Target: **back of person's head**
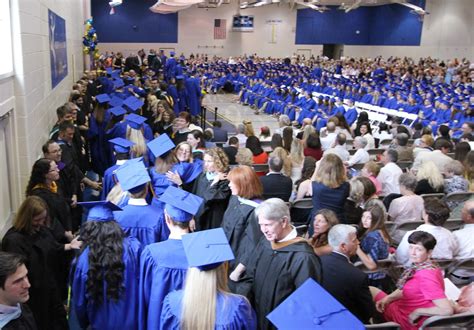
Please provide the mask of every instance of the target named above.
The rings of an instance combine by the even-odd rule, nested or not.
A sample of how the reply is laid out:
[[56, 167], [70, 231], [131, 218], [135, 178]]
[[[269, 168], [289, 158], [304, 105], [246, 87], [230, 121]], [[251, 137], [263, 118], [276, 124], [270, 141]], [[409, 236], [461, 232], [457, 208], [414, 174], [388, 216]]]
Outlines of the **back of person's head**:
[[398, 160], [398, 152], [394, 149], [387, 149], [386, 151], [387, 159], [389, 162], [396, 163]]
[[379, 124], [379, 130], [380, 132], [384, 131], [388, 131], [389, 129], [388, 125], [385, 123], [383, 122]]
[[446, 164], [444, 170], [447, 173], [451, 173], [454, 175], [460, 176], [463, 175], [465, 168], [464, 170], [464, 166], [460, 161], [456, 160], [452, 160], [452, 161]]
[[399, 178], [399, 185], [404, 187], [408, 190], [414, 192], [416, 188], [418, 181], [417, 183], [417, 178], [411, 173], [402, 173]]
[[431, 134], [423, 134], [421, 137], [421, 141], [429, 147], [432, 147], [434, 143], [434, 140]]
[[355, 178], [360, 181], [362, 184], [364, 188], [363, 197], [364, 201], [375, 195], [376, 191], [376, 188], [374, 184], [369, 178], [363, 176], [359, 176]]
[[63, 106], [61, 106], [57, 108], [56, 111], [57, 116], [58, 120], [60, 120], [66, 115], [66, 111], [67, 109]]
[[337, 224], [330, 229], [328, 236], [328, 242], [331, 247], [335, 250], [339, 250], [340, 245], [343, 244], [348, 244], [350, 239], [350, 235], [352, 234], [356, 234], [356, 228], [350, 225], [342, 224]]
[[280, 127], [289, 126], [291, 125], [291, 121], [289, 117], [288, 116], [283, 114], [284, 115], [280, 115], [279, 119], [279, 123]]
[[408, 238], [408, 243], [411, 244], [420, 244], [428, 251], [432, 251], [435, 247], [437, 243], [437, 241], [435, 237], [431, 234], [427, 232], [423, 231], [413, 231]]
[[251, 136], [249, 136], [246, 141], [246, 148], [250, 149], [251, 150], [253, 155], [255, 156], [259, 155], [264, 152], [261, 146], [260, 140], [255, 136], [253, 135]]
[[431, 224], [438, 226], [443, 226], [449, 217], [450, 216], [450, 212], [449, 208], [445, 202], [437, 198], [429, 198], [424, 200], [424, 204], [425, 212], [427, 217], [427, 221]]
[[[232, 169], [228, 174], [227, 178], [236, 188], [238, 192], [238, 196], [247, 199], [252, 199], [261, 197], [263, 193], [263, 187], [259, 178], [255, 171], [249, 166], [244, 165], [240, 165]], [[243, 149], [241, 148], [239, 151]]]
[[444, 179], [441, 173], [435, 163], [431, 161], [423, 161], [418, 169], [417, 174], [417, 180], [419, 181], [424, 179], [427, 180], [432, 187], [437, 190], [442, 188], [444, 184]]
[[340, 186], [347, 180], [345, 168], [342, 161], [340, 157], [334, 154], [329, 154], [324, 156], [320, 162], [319, 166], [314, 175], [313, 180], [318, 182], [330, 188], [336, 188]]
[[31, 195], [32, 190], [38, 185], [44, 184], [46, 180], [45, 177], [49, 172], [51, 168], [53, 161], [45, 158], [41, 158], [36, 161], [33, 165], [29, 181], [27, 185], [26, 192], [26, 196]]
[[239, 141], [237, 137], [233, 136], [231, 137], [230, 137], [228, 141], [228, 145], [233, 146], [237, 146], [239, 145]]
[[335, 123], [331, 121], [332, 122], [328, 122], [326, 126], [327, 127], [327, 131], [330, 133], [331, 133], [335, 132], [336, 126], [336, 124]]
[[396, 136], [397, 144], [400, 146], [406, 146], [408, 144], [409, 136], [405, 133], [398, 133]]
[[346, 142], [347, 138], [345, 134], [343, 133], [338, 133], [336, 137], [336, 141], [338, 145], [343, 146]]
[[370, 174], [375, 177], [377, 177], [380, 171], [380, 167], [379, 164], [374, 161], [370, 161], [366, 163], [363, 168]]
[[350, 190], [349, 199], [353, 201], [358, 204], [359, 203], [363, 202], [364, 196], [364, 187], [361, 181], [356, 178], [358, 177], [355, 177], [350, 180]]
[[410, 134], [410, 130], [405, 126], [403, 125], [399, 125], [401, 126], [398, 126], [396, 130], [397, 130], [397, 134], [403, 133], [407, 135], [409, 140], [410, 137], [412, 135]]
[[283, 130], [282, 134], [283, 146], [287, 151], [290, 151], [293, 138], [293, 129], [290, 127], [285, 127]]
[[239, 124], [236, 126], [236, 130], [238, 134], [244, 134], [245, 130], [245, 126], [243, 124]]
[[361, 136], [356, 136], [354, 139], [354, 144], [356, 144], [360, 149], [364, 149], [367, 146], [368, 142], [366, 138]]
[[443, 137], [449, 137], [449, 133], [450, 129], [449, 126], [445, 125], [440, 125], [438, 129], [439, 134]]
[[452, 145], [450, 142], [444, 139], [440, 139], [435, 142], [435, 148], [438, 150], [449, 149], [447, 150], [451, 149]]
[[455, 147], [454, 154], [454, 159], [464, 162], [466, 158], [467, 155], [471, 149], [470, 144], [467, 142], [458, 142]]
[[269, 159], [268, 160], [269, 170], [273, 172], [281, 172], [281, 171], [283, 167], [283, 160], [280, 156], [274, 155], [270, 155]]
[[17, 269], [26, 263], [26, 258], [21, 255], [13, 253], [5, 252], [0, 251], [0, 287], [3, 291], [5, 288], [5, 284], [8, 278], [12, 275], [16, 273]]
[[321, 147], [321, 142], [318, 134], [316, 133], [311, 133], [308, 137], [306, 141], [306, 146], [309, 148], [316, 149], [320, 149]]
[[44, 213], [44, 225], [47, 225], [49, 223], [48, 218], [48, 207], [44, 200], [37, 196], [28, 196], [23, 202], [20, 206], [14, 220], [13, 224], [13, 228], [20, 232], [30, 235], [34, 233], [33, 220], [35, 218], [42, 217]]
[[270, 143], [270, 146], [272, 150], [276, 149], [278, 147], [283, 147], [283, 141], [281, 135], [277, 133], [274, 133], [272, 136]]
[[256, 216], [264, 218], [267, 220], [282, 222], [285, 218], [289, 223], [290, 219], [290, 213], [288, 205], [282, 200], [278, 198], [271, 198], [266, 200], [260, 204], [256, 207], [255, 212]]

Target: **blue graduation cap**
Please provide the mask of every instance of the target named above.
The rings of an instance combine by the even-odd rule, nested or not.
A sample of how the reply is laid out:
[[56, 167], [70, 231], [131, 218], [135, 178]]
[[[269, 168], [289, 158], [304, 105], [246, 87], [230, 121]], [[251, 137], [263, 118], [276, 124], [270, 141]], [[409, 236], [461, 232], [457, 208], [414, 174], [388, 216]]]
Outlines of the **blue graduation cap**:
[[140, 100], [134, 96], [129, 96], [123, 103], [130, 111], [134, 112], [138, 110], [144, 104], [143, 101]]
[[122, 189], [131, 193], [135, 193], [141, 190], [145, 184], [151, 181], [150, 177], [142, 161], [142, 158], [135, 158], [127, 161], [117, 169], [115, 173]]
[[278, 329], [366, 329], [361, 321], [350, 312], [315, 281], [309, 278], [295, 291], [271, 312], [267, 317]]
[[166, 133], [162, 134], [158, 137], [146, 144], [151, 151], [155, 157], [159, 157], [175, 147], [175, 145], [173, 142]]
[[118, 153], [128, 153], [130, 149], [130, 147], [136, 144], [126, 139], [119, 137], [117, 137], [108, 141], [114, 145], [114, 150]]
[[114, 70], [110, 67], [109, 67], [107, 68], [106, 69], [106, 73], [110, 75], [112, 74]]
[[223, 262], [234, 259], [234, 255], [228, 242], [228, 240], [222, 228], [214, 229], [196, 232], [182, 236], [182, 241], [189, 267], [196, 267], [204, 271], [213, 269], [217, 267]]
[[173, 186], [169, 186], [164, 192], [159, 199], [161, 202], [166, 203], [165, 208], [166, 211], [170, 216], [173, 220], [181, 222], [186, 222], [191, 220], [193, 216], [197, 213], [203, 202], [202, 198], [198, 196]]
[[132, 113], [126, 117], [126, 121], [129, 126], [134, 129], [140, 129], [145, 121], [146, 121], [146, 118], [142, 116]]
[[113, 221], [114, 219], [113, 211], [122, 211], [122, 209], [116, 205], [109, 201], [95, 201], [91, 202], [78, 202], [77, 204], [81, 205], [86, 208], [90, 209], [87, 218], [88, 221], [103, 221], [101, 222], [109, 221]]
[[117, 106], [110, 109], [109, 110], [109, 111], [113, 116], [118, 117], [127, 113], [125, 109], [120, 106]]
[[103, 103], [109, 102], [111, 100], [108, 94], [98, 94], [100, 95], [96, 95], [96, 99], [98, 103], [102, 104]]
[[113, 82], [114, 88], [114, 89], [118, 89], [124, 86], [125, 85], [122, 79], [118, 78], [116, 78], [116, 80], [115, 78]]
[[109, 105], [113, 107], [117, 107], [122, 106], [123, 102], [123, 101], [124, 100], [119, 97], [114, 95], [113, 97], [112, 95], [110, 102], [109, 100]]

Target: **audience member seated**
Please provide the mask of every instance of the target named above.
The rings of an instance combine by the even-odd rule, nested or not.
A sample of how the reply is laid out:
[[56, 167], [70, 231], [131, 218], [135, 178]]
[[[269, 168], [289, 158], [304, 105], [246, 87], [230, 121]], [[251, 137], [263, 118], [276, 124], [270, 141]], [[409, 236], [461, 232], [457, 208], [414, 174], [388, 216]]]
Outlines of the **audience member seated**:
[[[453, 233], [458, 243], [459, 248], [457, 254], [455, 255], [456, 259], [470, 259], [474, 258], [474, 200], [466, 201], [462, 210], [461, 217], [464, 223], [463, 228], [455, 231]], [[474, 275], [474, 273], [469, 271], [461, 270], [457, 270], [450, 274], [451, 276], [451, 280], [457, 285], [465, 284], [469, 283]]]
[[462, 313], [469, 312], [473, 313], [474, 311], [474, 282], [473, 282], [468, 285], [464, 286], [461, 290], [461, 292], [457, 301], [454, 306], [455, 313]]
[[361, 171], [361, 175], [366, 177], [370, 179], [374, 185], [376, 189], [376, 195], [380, 195], [382, 191], [382, 186], [380, 182], [378, 181], [377, 177], [380, 172], [380, 166], [374, 161], [368, 161], [364, 166]]
[[447, 164], [451, 162], [452, 158], [446, 155], [450, 152], [451, 145], [448, 141], [442, 140], [437, 144], [437, 149], [433, 151], [429, 152], [423, 152], [416, 156], [413, 166], [414, 169], [418, 169], [424, 162], [431, 161], [435, 164], [439, 171], [442, 172]]
[[329, 121], [326, 126], [326, 135], [321, 137], [321, 146], [323, 151], [325, 151], [329, 149], [333, 146], [335, 139], [336, 141], [337, 134], [336, 129], [336, 125], [333, 121]]
[[438, 146], [442, 141], [445, 141], [449, 143], [450, 145], [449, 151], [452, 152], [454, 146], [450, 136], [450, 130], [449, 126], [445, 125], [440, 125], [438, 128], [438, 136], [434, 143], [434, 147], [435, 149], [439, 149]]
[[357, 177], [350, 179], [350, 192], [349, 196], [346, 200], [344, 206], [344, 211], [346, 216], [346, 220], [345, 224], [358, 225], [362, 216], [363, 210], [361, 206], [363, 202], [364, 194], [364, 186], [360, 180], [359, 181]]
[[[313, 207], [311, 219], [312, 221], [316, 213], [321, 209], [329, 209], [335, 212], [339, 221], [343, 223], [345, 222], [344, 205], [345, 201], [349, 195], [350, 186], [347, 180], [345, 168], [340, 158], [333, 154], [329, 154], [322, 159], [312, 178], [312, 191]], [[312, 235], [312, 222], [311, 220], [310, 233]]]
[[272, 153], [269, 158], [268, 162], [269, 168], [269, 172], [265, 176], [259, 177], [263, 187], [263, 199], [275, 198], [279, 198], [286, 202], [288, 202], [291, 195], [292, 191], [293, 184], [291, 178], [290, 178], [282, 173], [283, 165], [283, 159], [276, 155]]
[[272, 136], [271, 137], [270, 128], [267, 126], [262, 126], [260, 130], [260, 134], [259, 137], [258, 137], [261, 142], [268, 142], [270, 141]]
[[250, 149], [243, 147], [241, 148], [239, 148], [236, 155], [236, 161], [238, 165], [241, 165], [252, 166], [253, 162], [253, 155]]
[[[424, 204], [423, 198], [415, 194], [414, 191], [417, 185], [416, 177], [410, 173], [403, 173], [399, 178], [400, 190], [402, 197], [393, 199], [388, 210], [389, 220], [393, 222], [398, 226], [406, 222], [413, 221], [419, 221], [423, 218]], [[395, 242], [400, 242], [404, 234], [404, 232], [398, 230], [395, 228], [390, 234], [392, 238]]]
[[304, 156], [308, 157], [308, 156], [312, 157], [318, 161], [322, 158], [323, 152], [320, 139], [317, 133], [310, 133], [306, 140], [303, 140], [305, 144], [304, 152]]
[[316, 160], [312, 157], [304, 157], [303, 167], [301, 173], [301, 178], [295, 183], [296, 195], [296, 200], [302, 199], [304, 198], [308, 198], [312, 196], [312, 183], [311, 179], [315, 171], [316, 167]]
[[205, 144], [205, 140], [204, 135], [201, 131], [197, 130], [193, 130], [188, 133], [187, 138], [187, 142], [191, 145], [192, 149], [192, 153], [193, 159], [198, 159], [202, 160], [203, 158], [204, 153], [206, 149]]
[[397, 151], [398, 155], [398, 161], [409, 161], [413, 162], [414, 158], [413, 153], [413, 148], [408, 146], [407, 146], [409, 138], [409, 136], [405, 133], [398, 133], [395, 138], [395, 140], [394, 140], [396, 144], [395, 149]]
[[321, 284], [329, 293], [349, 310], [353, 314], [364, 323], [368, 323], [375, 311], [375, 307], [369, 290], [367, 274], [357, 268], [350, 262], [350, 258], [355, 255], [359, 246], [355, 227], [343, 224], [338, 224], [331, 228], [328, 235], [328, 242], [333, 251], [328, 255], [323, 255], [321, 258], [322, 269], [324, 275]]
[[[383, 259], [387, 259], [389, 255], [390, 237], [385, 227], [385, 211], [379, 206], [375, 205], [364, 211], [361, 220], [360, 225], [363, 231], [363, 234], [360, 239], [360, 245], [357, 251], [357, 255], [366, 268], [372, 271], [377, 270], [377, 261]], [[387, 272], [380, 271], [368, 274], [369, 285], [384, 289], [389, 288]]]
[[419, 195], [424, 194], [443, 193], [444, 189], [444, 181], [443, 177], [441, 173], [436, 166], [432, 161], [427, 161], [422, 163], [420, 167], [417, 170], [416, 176], [417, 180], [417, 185], [415, 189], [415, 193]]
[[347, 162], [347, 166], [350, 167], [356, 164], [364, 164], [370, 160], [370, 156], [366, 150], [367, 142], [368, 141], [364, 138], [366, 137], [356, 136], [354, 140], [353, 145], [356, 150], [356, 152], [351, 156]]
[[430, 255], [435, 259], [452, 259], [458, 252], [458, 243], [453, 233], [446, 228], [442, 227], [449, 217], [450, 214], [449, 209], [444, 202], [436, 198], [432, 198], [424, 200], [424, 208], [423, 219], [424, 223], [414, 230], [407, 232], [402, 239], [396, 251], [396, 259], [399, 264], [408, 265], [410, 261], [411, 244], [408, 239], [413, 232], [418, 231], [422, 231], [427, 232], [433, 235], [437, 242], [436, 246]]
[[313, 224], [313, 236], [308, 240], [309, 244], [313, 247], [314, 252], [319, 256], [320, 256], [332, 253], [332, 248], [328, 242], [328, 234], [331, 228], [339, 223], [336, 215], [333, 211], [325, 209], [321, 209], [316, 213]]
[[444, 293], [444, 284], [442, 271], [438, 267], [436, 263], [431, 260], [434, 250], [439, 242], [434, 236], [427, 232], [423, 231], [414, 231], [409, 234], [407, 241], [410, 250], [409, 257], [410, 266], [405, 270], [397, 283], [398, 289], [388, 295], [384, 292], [376, 288], [372, 287], [370, 289], [376, 305], [377, 311], [381, 313], [386, 321], [392, 321], [401, 325], [402, 329], [418, 329], [421, 325], [428, 317], [436, 315], [445, 316], [452, 315], [454, 311], [451, 303]]
[[417, 160], [418, 156], [424, 153], [429, 153], [433, 151], [432, 147], [434, 143], [434, 140], [431, 134], [423, 134], [419, 140], [417, 146], [416, 144], [413, 150], [414, 159]]
[[277, 156], [281, 158], [283, 162], [282, 172], [285, 176], [290, 177], [291, 177], [292, 171], [292, 162], [288, 151], [282, 147], [277, 147], [269, 154], [269, 158], [272, 156]]
[[246, 146], [247, 136], [243, 133], [245, 132], [245, 128], [244, 124], [238, 124], [236, 127], [236, 132], [237, 132], [236, 136], [239, 141], [239, 147], [242, 148]]
[[395, 163], [398, 161], [398, 154], [396, 150], [391, 149], [387, 149], [383, 154], [381, 161], [384, 166], [381, 169], [378, 176], [377, 175], [377, 180], [381, 183], [382, 187], [382, 195], [387, 196], [391, 194], [400, 194], [399, 181], [399, 176], [403, 173], [399, 166]]
[[266, 164], [268, 160], [268, 154], [262, 149], [261, 144], [259, 140], [256, 136], [249, 136], [247, 139], [246, 144], [246, 148], [250, 149], [253, 155], [253, 164]]
[[372, 130], [370, 124], [367, 122], [363, 123], [359, 126], [360, 136], [364, 137], [367, 141], [367, 145], [365, 147], [366, 150], [375, 148], [375, 140], [373, 136], [372, 135]]
[[224, 147], [223, 149], [227, 156], [229, 160], [229, 165], [235, 165], [237, 164], [236, 157], [239, 147], [239, 142], [237, 138], [238, 137], [230, 137], [228, 142], [228, 146]]
[[[467, 192], [469, 189], [469, 182], [463, 177], [464, 171], [464, 166], [459, 160], [453, 160], [445, 166], [444, 175], [445, 176], [444, 183], [444, 193], [447, 195], [456, 192]], [[447, 203], [451, 210], [455, 209], [460, 202], [448, 201]]]
[[223, 143], [227, 142], [228, 138], [228, 131], [222, 128], [222, 123], [219, 121], [215, 121], [211, 124], [213, 124], [212, 131], [213, 129], [213, 142], [218, 142]]
[[467, 142], [458, 142], [455, 147], [454, 154], [454, 159], [459, 161], [462, 163], [464, 163], [466, 159], [467, 155], [471, 149], [471, 147], [469, 143]]
[[349, 160], [350, 156], [350, 155], [346, 147], [346, 135], [343, 133], [338, 133], [336, 137], [336, 139], [333, 145], [323, 153], [326, 155], [331, 153], [335, 154], [340, 157], [343, 162], [347, 162]]
[[293, 139], [292, 143], [289, 157], [291, 162], [291, 173], [290, 177], [295, 184], [301, 177], [303, 166], [305, 156], [304, 155], [304, 147], [302, 141], [298, 139]]

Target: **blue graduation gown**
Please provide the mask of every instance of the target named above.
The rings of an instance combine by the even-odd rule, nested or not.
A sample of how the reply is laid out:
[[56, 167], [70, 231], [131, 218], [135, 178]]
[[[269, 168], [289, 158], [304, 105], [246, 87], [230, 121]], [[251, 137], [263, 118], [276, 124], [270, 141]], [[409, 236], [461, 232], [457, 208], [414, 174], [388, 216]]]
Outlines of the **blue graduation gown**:
[[160, 329], [160, 312], [162, 308], [163, 301], [167, 294], [173, 291], [182, 289], [184, 284], [188, 267], [188, 263], [181, 240], [177, 239], [171, 239], [158, 243], [152, 244], [144, 248], [140, 260], [139, 305], [139, 330]]
[[[216, 310], [216, 320], [214, 329], [233, 330], [256, 329], [256, 316], [254, 311], [247, 300], [242, 296], [218, 293], [217, 295]], [[160, 329], [180, 329], [180, 323], [183, 294], [183, 290], [175, 291], [167, 295], [163, 303], [163, 308], [161, 314]]]
[[135, 239], [127, 237], [123, 242], [124, 251], [123, 252], [124, 271], [123, 294], [117, 302], [105, 300], [105, 289], [104, 292], [104, 302], [100, 305], [93, 302], [87, 294], [86, 283], [88, 276], [89, 264], [88, 260], [89, 248], [88, 246], [81, 255], [77, 258], [72, 281], [72, 294], [73, 304], [81, 327], [86, 328], [90, 324], [91, 328], [103, 330], [110, 329], [125, 329], [129, 330], [138, 329], [138, 287], [139, 259], [141, 251], [140, 243]]
[[169, 235], [169, 230], [165, 223], [163, 209], [154, 204], [155, 205], [131, 205], [129, 204], [123, 207], [123, 211], [114, 212], [114, 216], [116, 220], [127, 234], [138, 239], [142, 244], [144, 246], [157, 242], [167, 240]]
[[351, 126], [356, 120], [358, 116], [358, 113], [355, 107], [352, 107], [351, 109], [350, 107], [344, 115], [349, 126]]
[[187, 94], [187, 104], [189, 108], [190, 113], [194, 116], [199, 115], [201, 111], [200, 104], [201, 92], [199, 82], [200, 81], [196, 78], [192, 77], [185, 79], [185, 86]]
[[90, 124], [89, 129], [87, 132], [87, 137], [89, 141], [92, 169], [98, 174], [102, 176], [104, 175], [105, 170], [113, 164], [111, 157], [110, 142], [109, 144], [105, 129], [110, 119], [110, 114], [107, 112], [104, 116], [103, 122], [101, 123], [97, 122], [93, 114], [90, 118]]
[[120, 165], [115, 164], [107, 169], [104, 174], [102, 182], [101, 200], [105, 200], [108, 194], [116, 184], [117, 180], [114, 176], [115, 176], [114, 171], [120, 167]]

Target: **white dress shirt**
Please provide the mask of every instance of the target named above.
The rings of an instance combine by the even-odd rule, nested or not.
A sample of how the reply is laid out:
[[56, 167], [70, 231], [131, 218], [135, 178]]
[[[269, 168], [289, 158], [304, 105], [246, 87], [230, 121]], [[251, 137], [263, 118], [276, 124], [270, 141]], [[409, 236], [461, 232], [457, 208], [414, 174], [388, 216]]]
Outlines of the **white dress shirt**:
[[354, 155], [349, 159], [348, 163], [349, 167], [355, 164], [363, 164], [367, 163], [370, 159], [370, 155], [368, 153], [365, 149], [358, 149]]
[[400, 175], [403, 173], [399, 166], [392, 162], [390, 162], [383, 167], [380, 171], [378, 177], [377, 175], [377, 180], [381, 183], [382, 187], [382, 196], [386, 196], [392, 193], [400, 194], [399, 179]]
[[457, 230], [453, 232], [453, 234], [457, 240], [459, 247], [458, 252], [456, 256], [457, 259], [463, 259], [474, 258], [474, 224], [465, 224], [463, 229]]
[[348, 161], [350, 157], [350, 154], [346, 148], [346, 146], [344, 145], [337, 145], [333, 148], [331, 148], [325, 151], [323, 155], [332, 154], [330, 153], [335, 154], [340, 157], [343, 162]]

